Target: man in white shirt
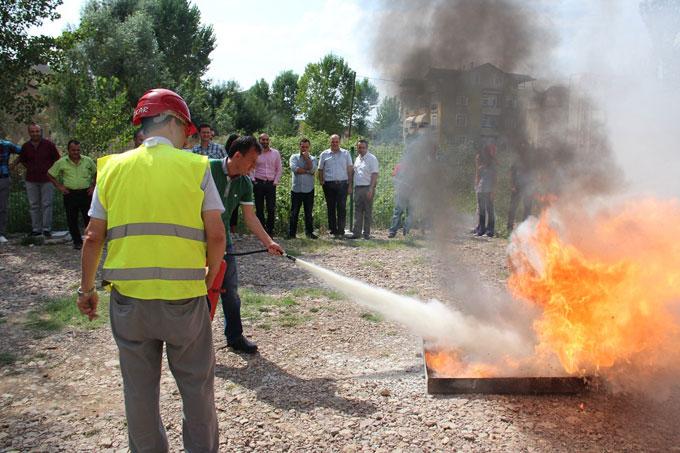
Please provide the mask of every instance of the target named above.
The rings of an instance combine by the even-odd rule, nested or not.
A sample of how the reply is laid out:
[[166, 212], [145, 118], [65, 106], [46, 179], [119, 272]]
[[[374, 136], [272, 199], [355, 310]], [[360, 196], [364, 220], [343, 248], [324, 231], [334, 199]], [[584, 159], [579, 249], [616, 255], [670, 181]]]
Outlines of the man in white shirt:
[[352, 192], [352, 180], [353, 174], [351, 156], [347, 150], [340, 148], [340, 137], [335, 134], [330, 137], [330, 148], [320, 153], [318, 169], [319, 181], [322, 186], [327, 205], [329, 233], [337, 238], [344, 238], [345, 231], [347, 194]]
[[355, 160], [354, 165], [354, 204], [355, 208], [354, 217], [353, 235], [352, 238], [357, 239], [363, 236], [364, 239], [369, 239], [372, 219], [372, 208], [379, 171], [379, 164], [377, 158], [372, 154], [368, 152], [368, 142], [362, 139], [358, 141], [357, 146], [358, 155]]

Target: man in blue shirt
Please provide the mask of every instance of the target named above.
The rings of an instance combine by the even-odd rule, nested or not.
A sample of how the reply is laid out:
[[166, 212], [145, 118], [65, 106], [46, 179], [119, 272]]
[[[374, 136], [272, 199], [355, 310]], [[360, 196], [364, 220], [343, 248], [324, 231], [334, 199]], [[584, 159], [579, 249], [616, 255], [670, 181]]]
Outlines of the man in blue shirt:
[[310, 155], [309, 151], [310, 147], [310, 141], [306, 138], [302, 138], [299, 143], [300, 149], [300, 153], [291, 155], [289, 163], [292, 174], [291, 203], [291, 210], [289, 224], [289, 238], [295, 238], [296, 236], [299, 213], [302, 204], [304, 207], [304, 212], [305, 232], [307, 237], [313, 239], [319, 238], [313, 232], [313, 219], [312, 214], [314, 199], [314, 177], [317, 167], [317, 161], [315, 157]]
[[340, 148], [340, 137], [335, 133], [330, 139], [330, 148], [322, 152], [319, 157], [318, 175], [320, 183], [323, 189], [327, 205], [329, 233], [337, 238], [343, 238], [345, 233], [346, 207], [347, 195], [352, 192], [353, 182], [353, 165], [349, 151]]
[[8, 206], [10, 186], [10, 178], [9, 161], [11, 153], [18, 154], [21, 152], [21, 148], [17, 145], [7, 140], [0, 140], [0, 244], [8, 242], [5, 236], [8, 214]]
[[211, 126], [207, 124], [200, 124], [199, 129], [200, 143], [192, 148], [193, 153], [207, 156], [212, 159], [223, 159], [227, 154], [224, 148], [220, 144], [212, 142], [213, 132]]

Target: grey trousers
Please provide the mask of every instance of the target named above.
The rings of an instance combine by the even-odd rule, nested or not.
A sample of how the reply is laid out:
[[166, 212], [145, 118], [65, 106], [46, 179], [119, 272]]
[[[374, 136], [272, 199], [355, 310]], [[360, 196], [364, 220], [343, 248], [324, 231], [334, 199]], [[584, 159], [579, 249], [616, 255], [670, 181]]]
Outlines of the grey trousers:
[[363, 237], [369, 239], [372, 219], [372, 210], [373, 200], [368, 200], [368, 193], [370, 189], [370, 186], [356, 186], [354, 189], [354, 205], [355, 209], [354, 214], [353, 236], [357, 237], [361, 236], [363, 229]]
[[122, 295], [114, 289], [111, 294], [110, 305], [110, 318], [113, 335], [118, 346], [121, 372], [123, 377], [125, 406], [128, 427], [129, 447], [132, 452], [168, 452], [167, 436], [160, 416], [159, 401], [163, 343], [165, 343], [169, 367], [175, 379], [183, 401], [183, 441], [186, 452], [218, 452], [218, 426], [214, 401], [214, 383], [215, 359], [208, 305], [205, 296], [177, 301], [149, 300], [139, 300]]
[[29, 182], [25, 182], [28, 199], [33, 232], [51, 231], [52, 225], [53, 199], [54, 186], [51, 182], [41, 183]]
[[6, 231], [8, 216], [9, 193], [10, 191], [10, 178], [8, 177], [6, 178], [0, 178], [0, 236], [4, 235]]

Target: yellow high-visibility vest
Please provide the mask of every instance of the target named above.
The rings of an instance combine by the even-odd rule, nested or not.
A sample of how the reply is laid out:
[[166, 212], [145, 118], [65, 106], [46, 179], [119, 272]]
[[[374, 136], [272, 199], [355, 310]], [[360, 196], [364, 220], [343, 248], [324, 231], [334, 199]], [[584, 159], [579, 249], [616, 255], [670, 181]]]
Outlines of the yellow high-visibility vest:
[[111, 283], [116, 290], [125, 296], [143, 299], [176, 300], [206, 295], [205, 276], [206, 250], [204, 226], [201, 214], [204, 193], [200, 186], [208, 166], [207, 157], [176, 149], [166, 143], [148, 147], [144, 145], [128, 152], [98, 158], [97, 189], [99, 200], [107, 212], [107, 229], [108, 251], [101, 278]]

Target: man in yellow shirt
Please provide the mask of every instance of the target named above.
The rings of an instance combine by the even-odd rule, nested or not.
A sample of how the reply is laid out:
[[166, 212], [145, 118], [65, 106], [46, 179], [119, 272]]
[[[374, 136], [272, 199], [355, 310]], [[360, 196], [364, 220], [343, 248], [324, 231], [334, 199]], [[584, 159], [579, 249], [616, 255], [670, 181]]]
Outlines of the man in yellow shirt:
[[87, 156], [82, 156], [80, 150], [80, 142], [72, 139], [67, 143], [68, 154], [56, 161], [48, 171], [48, 178], [63, 195], [64, 204], [69, 231], [73, 241], [73, 246], [77, 251], [82, 248], [82, 238], [78, 222], [78, 215], [82, 215], [84, 227], [88, 226], [89, 220], [88, 211], [91, 203], [96, 179], [96, 163]]

